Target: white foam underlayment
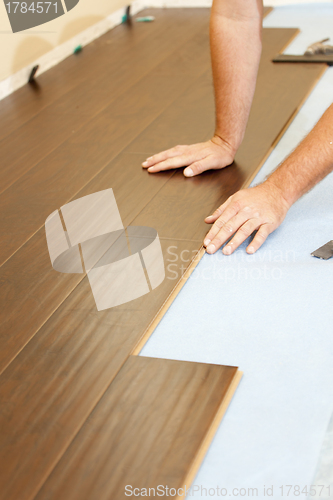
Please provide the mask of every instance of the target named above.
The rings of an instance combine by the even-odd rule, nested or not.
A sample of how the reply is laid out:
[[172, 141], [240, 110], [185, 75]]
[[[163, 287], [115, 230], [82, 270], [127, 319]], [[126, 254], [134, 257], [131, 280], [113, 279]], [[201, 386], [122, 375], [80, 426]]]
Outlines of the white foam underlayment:
[[[125, 8], [121, 8], [97, 23], [60, 45], [43, 55], [27, 66], [0, 82], [0, 100], [4, 98], [27, 83], [31, 70], [35, 65], [39, 65], [38, 73], [39, 75], [51, 68], [72, 54], [75, 47], [79, 45], [84, 46], [91, 42], [122, 22], [122, 19], [125, 12]], [[159, 8], [210, 7], [213, 0], [135, 0], [131, 4], [131, 14], [135, 15], [145, 8], [152, 7]], [[264, 5], [276, 6], [290, 3], [290, 0], [265, 0]], [[293, 0], [293, 3], [300, 3], [302, 0]], [[312, 3], [320, 0], [306, 0]], [[323, 2], [332, 3], [332, 0], [325, 0]]]
[[[219, 252], [212, 256], [204, 256], [141, 352], [146, 356], [239, 366], [244, 375], [194, 482], [193, 497], [206, 499], [226, 497], [266, 499], [305, 499], [310, 491], [309, 485], [316, 485], [317, 495], [307, 497], [325, 500], [333, 499], [333, 424], [331, 418], [333, 407], [333, 259], [324, 261], [311, 257], [311, 252], [333, 238], [333, 174], [331, 174], [292, 207], [283, 223], [256, 254], [248, 257], [243, 244], [230, 258]], [[311, 129], [333, 100], [333, 67], [325, 73], [253, 182], [261, 182], [283, 159]], [[295, 26], [302, 30], [289, 49], [301, 53], [312, 41], [333, 35], [333, 4], [332, 5], [280, 7], [267, 16], [264, 25], [268, 27]], [[166, 256], [166, 266], [170, 265], [177, 251], [173, 247], [171, 256]], [[327, 488], [331, 484], [330, 495]]]

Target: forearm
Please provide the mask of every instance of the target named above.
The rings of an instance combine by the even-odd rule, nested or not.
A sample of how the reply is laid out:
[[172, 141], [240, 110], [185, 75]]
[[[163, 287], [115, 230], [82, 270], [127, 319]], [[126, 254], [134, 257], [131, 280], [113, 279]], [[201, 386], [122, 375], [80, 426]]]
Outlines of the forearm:
[[333, 105], [331, 105], [324, 114], [310, 133], [266, 181], [279, 188], [284, 198], [290, 206], [298, 199], [315, 185], [329, 173], [333, 170]]
[[211, 13], [210, 30], [210, 39], [216, 110], [216, 127], [215, 134], [235, 153], [242, 142], [253, 98], [261, 52], [262, 6], [262, 0], [214, 0]]

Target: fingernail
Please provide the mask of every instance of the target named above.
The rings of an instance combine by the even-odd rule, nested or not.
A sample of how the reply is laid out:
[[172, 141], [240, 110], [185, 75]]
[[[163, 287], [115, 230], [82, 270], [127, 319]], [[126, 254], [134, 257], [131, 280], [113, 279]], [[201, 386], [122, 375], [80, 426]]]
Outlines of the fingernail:
[[152, 157], [148, 157], [147, 160], [153, 159], [152, 158]]
[[251, 254], [254, 253], [255, 250], [253, 246], [249, 246], [247, 250], [247, 252]]
[[154, 171], [154, 167], [150, 167], [146, 170], [149, 172], [153, 172]]
[[230, 246], [227, 246], [223, 249], [223, 253], [226, 255], [230, 255], [232, 250]]
[[211, 241], [210, 239], [205, 239], [204, 241], [204, 245], [207, 247]]
[[213, 217], [213, 215], [209, 215], [211, 216], [207, 216], [206, 219], [209, 219]]
[[215, 245], [211, 244], [209, 244], [206, 250], [207, 250], [208, 253], [214, 253], [215, 249]]
[[142, 166], [147, 166], [148, 162], [149, 161], [146, 161], [142, 163]]
[[193, 176], [193, 172], [191, 168], [189, 167], [184, 170], [184, 175], [187, 177], [191, 177]]

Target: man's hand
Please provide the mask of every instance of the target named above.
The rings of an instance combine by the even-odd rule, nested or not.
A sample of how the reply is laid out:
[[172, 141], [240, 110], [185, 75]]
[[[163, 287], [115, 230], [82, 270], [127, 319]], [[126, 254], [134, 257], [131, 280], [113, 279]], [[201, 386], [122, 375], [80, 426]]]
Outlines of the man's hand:
[[206, 224], [215, 222], [204, 240], [204, 244], [208, 253], [212, 254], [218, 249], [233, 235], [233, 237], [223, 249], [224, 255], [229, 255], [255, 231], [258, 230], [252, 241], [247, 248], [247, 253], [252, 254], [263, 244], [269, 234], [273, 232], [283, 221], [290, 206], [288, 202], [284, 199], [281, 189], [276, 186], [268, 180], [262, 184], [252, 188], [241, 190], [234, 194], [211, 215], [205, 219]]
[[211, 140], [189, 146], [185, 145], [172, 148], [155, 155], [147, 159], [142, 165], [145, 168], [151, 173], [182, 167], [186, 167], [183, 173], [187, 177], [192, 177], [210, 169], [221, 169], [231, 164], [234, 160], [235, 150], [218, 136], [214, 136]]

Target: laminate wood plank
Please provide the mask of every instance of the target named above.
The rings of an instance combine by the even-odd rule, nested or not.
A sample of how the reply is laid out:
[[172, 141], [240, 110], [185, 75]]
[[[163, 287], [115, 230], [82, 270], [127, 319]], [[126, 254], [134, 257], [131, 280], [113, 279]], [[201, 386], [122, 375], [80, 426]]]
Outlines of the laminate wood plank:
[[[131, 485], [137, 488], [156, 488], [159, 484], [178, 489], [185, 487], [187, 474], [206, 436], [236, 374], [237, 368], [233, 367], [131, 356], [127, 361], [58, 465], [36, 498], [39, 500], [46, 499], [82, 500], [95, 498], [119, 500], [125, 498], [125, 485]], [[100, 436], [107, 445], [101, 446]]]
[[[53, 312], [82, 278], [78, 275], [74, 277], [69, 275], [58, 275], [50, 266], [43, 228], [0, 268], [0, 278], [3, 284], [0, 288], [0, 298], [7, 306], [1, 312], [0, 341], [2, 348], [0, 352], [0, 366], [2, 371]], [[130, 154], [114, 159], [83, 189], [77, 194], [77, 198], [108, 187], [113, 188], [124, 224], [129, 224], [138, 213], [159, 190], [173, 172], [167, 172], [157, 176], [150, 176], [140, 165], [145, 155]], [[211, 81], [204, 76], [196, 82], [195, 88], [180, 99], [183, 103], [187, 102], [189, 110], [195, 101], [197, 105], [196, 110], [202, 111], [201, 118], [212, 119], [213, 111], [213, 100], [209, 108], [207, 97], [211, 91]], [[54, 180], [54, 184], [61, 182], [62, 191], [54, 190], [49, 186], [48, 197], [54, 196], [56, 201], [43, 214], [43, 220], [55, 209], [61, 205], [56, 205], [57, 197], [70, 195], [61, 175], [65, 172], [72, 156], [60, 170], [58, 161], [53, 165], [61, 171]], [[104, 133], [103, 143], [97, 143], [91, 147], [92, 152], [78, 148], [79, 161], [84, 158], [96, 162], [97, 154], [103, 154], [103, 161], [107, 162], [109, 135]], [[164, 76], [161, 76], [161, 83], [154, 99], [150, 93], [150, 101], [158, 110], [162, 105], [157, 97], [161, 98]], [[207, 122], [202, 119], [197, 126], [197, 132], [202, 135], [206, 134]], [[172, 91], [181, 81], [172, 76], [173, 85], [166, 81], [165, 86]], [[135, 126], [143, 120], [138, 112], [136, 123], [134, 114], [130, 122], [135, 132]], [[81, 182], [82, 169], [77, 173], [73, 168], [77, 182]], [[45, 188], [49, 185], [48, 173], [44, 172]], [[150, 135], [154, 127], [153, 123], [142, 136], [146, 134]], [[163, 137], [160, 137], [157, 145], [163, 143]], [[35, 189], [42, 191], [40, 183]], [[125, 139], [129, 129], [122, 135]], [[155, 80], [153, 88], [158, 87]], [[132, 195], [136, 192], [140, 198]], [[13, 299], [13, 290], [17, 290]], [[62, 202], [68, 201], [63, 197]], [[24, 273], [19, 272], [24, 268]], [[50, 296], [48, 290], [52, 291]]]
[[[46, 478], [129, 355], [141, 341], [155, 316], [172, 290], [179, 281], [193, 254], [199, 249], [207, 226], [201, 220], [219, 202], [247, 183], [252, 174], [249, 162], [247, 168], [237, 164], [218, 172], [208, 172], [196, 179], [185, 179], [180, 172], [151, 176], [137, 167], [144, 155], [135, 154], [148, 147], [150, 138], [157, 149], [175, 136], [163, 136], [163, 130], [174, 128], [176, 122], [179, 137], [187, 142], [193, 139], [194, 125], [187, 131], [182, 120], [174, 121], [181, 114], [201, 127], [202, 138], [212, 125], [212, 87], [205, 78], [195, 83], [187, 93], [173, 103], [163, 114], [141, 133], [141, 137], [127, 149], [128, 165], [133, 162], [130, 172], [138, 172], [134, 182], [140, 180], [135, 197], [113, 171], [104, 170], [81, 195], [114, 186], [115, 181], [124, 187], [115, 192], [120, 211], [131, 213], [130, 208], [144, 195], [140, 191], [143, 181], [161, 182], [169, 179], [165, 185], [159, 184], [158, 195], [144, 207], [140, 207], [141, 213], [124, 220], [125, 224], [142, 221], [147, 225], [156, 227], [160, 233], [167, 266], [167, 279], [155, 290], [148, 295], [122, 306], [98, 313], [86, 278], [66, 297], [71, 285], [59, 296], [59, 302], [48, 305], [47, 294], [52, 282], [45, 278], [44, 289], [39, 289], [41, 280], [33, 280], [38, 271], [43, 276], [46, 268], [40, 269], [37, 258], [47, 254], [45, 241], [40, 240], [39, 247], [25, 254], [27, 265], [23, 265], [19, 252], [8, 261], [9, 266], [17, 258], [16, 264], [1, 281], [5, 284], [23, 269], [22, 278], [31, 284], [30, 304], [35, 307], [31, 326], [23, 314], [16, 320], [21, 304], [15, 303], [16, 310], [10, 318], [16, 321], [14, 329], [7, 323], [5, 331], [7, 346], [0, 351], [15, 356], [27, 341], [26, 346], [0, 377], [0, 396], [4, 417], [1, 423], [3, 448], [0, 462], [7, 479], [5, 486], [6, 500], [17, 497], [17, 487], [22, 499], [29, 498]], [[14, 289], [6, 287], [3, 296], [15, 304]], [[178, 257], [173, 268], [169, 269], [170, 245]], [[48, 307], [54, 312], [47, 322], [43, 310]], [[32, 334], [44, 323], [37, 333], [29, 343]], [[286, 115], [288, 119], [294, 111], [293, 106]], [[36, 259], [29, 270], [29, 258]], [[22, 297], [30, 297], [26, 287]], [[261, 120], [267, 115], [257, 112]], [[270, 141], [266, 146], [266, 152], [271, 146]], [[196, 108], [192, 103], [196, 95]], [[182, 261], [182, 255], [189, 260]], [[18, 278], [17, 289], [21, 285]], [[290, 31], [284, 34], [290, 36]]]
[[[10, 186], [18, 179], [46, 157], [67, 139], [78, 135], [80, 130], [87, 124], [89, 128], [94, 120], [105, 109], [109, 118], [113, 113], [113, 108], [119, 110], [119, 103], [125, 100], [128, 94], [136, 92], [133, 87], [141, 78], [149, 78], [156, 67], [158, 73], [161, 62], [175, 52], [182, 51], [183, 60], [188, 60], [187, 69], [193, 72], [194, 53], [186, 52], [183, 45], [197, 34], [197, 42], [191, 45], [192, 50], [198, 49], [199, 60], [204, 52], [208, 54], [208, 48], [207, 37], [204, 28], [207, 24], [205, 16], [199, 16], [189, 14], [187, 29], [181, 29], [184, 24], [183, 16], [176, 15], [174, 20], [162, 23], [160, 18], [155, 22], [161, 24], [161, 29], [155, 31], [149, 39], [145, 38], [143, 43], [136, 44], [130, 37], [131, 45], [127, 44], [127, 51], [122, 50], [114, 53], [109, 62], [105, 63], [99, 71], [94, 68], [95, 64], [90, 68], [85, 68], [85, 77], [82, 84], [72, 89], [62, 96], [0, 142], [0, 148], [2, 152], [2, 167], [0, 171], [0, 191], [2, 192]], [[175, 60], [175, 65], [185, 72], [187, 68], [177, 64], [177, 53], [170, 58]], [[104, 55], [109, 53], [109, 49], [106, 45], [103, 51]], [[199, 45], [203, 45], [207, 47], [206, 51]]]
[[83, 51], [78, 55], [72, 55], [57, 65], [36, 78], [37, 85], [33, 86], [27, 84], [4, 99], [0, 100], [0, 141], [12, 133], [60, 98], [66, 98], [66, 94], [74, 88], [78, 89], [84, 86], [91, 87], [92, 83], [108, 75], [112, 78], [123, 62], [123, 57], [127, 57], [129, 52], [134, 49], [143, 48], [148, 38], [151, 42], [156, 35], [162, 34], [167, 28], [166, 21], [170, 22], [170, 27], [173, 22], [177, 23], [180, 18], [193, 28], [192, 24], [195, 18], [201, 19], [202, 15], [201, 9], [192, 9], [187, 13], [180, 9], [168, 9], [164, 11], [160, 9], [145, 9], [139, 15], [154, 15], [156, 22], [148, 25], [142, 25], [141, 23], [123, 24], [114, 28], [84, 47]]

